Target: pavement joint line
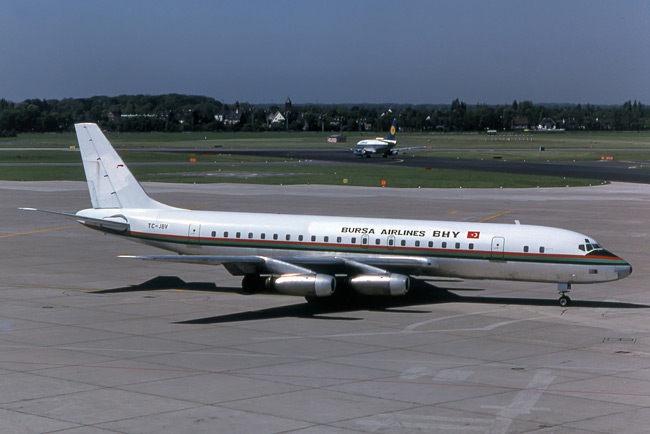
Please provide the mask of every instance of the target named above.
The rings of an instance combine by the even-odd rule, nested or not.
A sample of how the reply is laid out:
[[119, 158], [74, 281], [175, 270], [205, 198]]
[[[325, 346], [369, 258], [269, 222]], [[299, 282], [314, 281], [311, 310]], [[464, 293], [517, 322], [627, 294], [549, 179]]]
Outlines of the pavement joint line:
[[[0, 344], [0, 348], [23, 349], [40, 349], [44, 348], [68, 351], [99, 351], [133, 353], [170, 354], [170, 350], [123, 349], [117, 348], [102, 348], [67, 345], [42, 346], [36, 345]], [[178, 354], [190, 355], [211, 356], [244, 357], [258, 358], [262, 357], [275, 358], [289, 358], [303, 360], [320, 360], [324, 357], [293, 354], [243, 353], [212, 351], [205, 349], [196, 351], [182, 351]], [[527, 368], [528, 371], [534, 371], [540, 369], [563, 370], [572, 371], [578, 369], [582, 371], [602, 371], [611, 373], [602, 375], [615, 375], [624, 371], [616, 370], [612, 368], [592, 367], [588, 366], [574, 367], [570, 367], [556, 365], [538, 366]], [[340, 363], [336, 360], [349, 361], [367, 361], [368, 359], [361, 357], [355, 356], [337, 356], [330, 358], [334, 363]], [[36, 362], [4, 361], [0, 359], [0, 364], [6, 363], [9, 364], [28, 364], [59, 365], [55, 363]], [[446, 361], [420, 360], [416, 360], [415, 363], [446, 366], [450, 363]], [[516, 365], [512, 363], [502, 362], [493, 362], [486, 365], [497, 368], [511, 368]], [[406, 360], [389, 358], [381, 361], [392, 362], [403, 362]], [[223, 371], [203, 371], [199, 370], [196, 372], [219, 373], [223, 373]], [[93, 365], [68, 365], [70, 366], [93, 367]], [[638, 395], [650, 397], [650, 393]], [[465, 366], [465, 363], [460, 363], [459, 366]]]
[[0, 235], [0, 238], [4, 238], [16, 236], [33, 234], [56, 230], [67, 229], [78, 227], [81, 227], [78, 225], [72, 225], [70, 226], [58, 227], [54, 228], [44, 229], [26, 232], [11, 234], [4, 235]]
[[144, 368], [120, 366], [105, 366], [41, 362], [13, 361], [4, 361], [0, 360], [0, 364], [15, 364], [41, 366], [89, 368], [142, 371], [158, 371], [215, 374], [238, 376], [289, 378], [320, 380], [349, 381], [372, 383], [421, 385], [429, 386], [465, 388], [490, 389], [498, 389], [510, 391], [519, 391], [576, 394], [601, 395], [650, 398], [650, 393], [638, 393], [607, 391], [593, 391], [569, 389], [553, 389], [542, 387], [521, 387], [481, 384], [466, 384], [424, 381], [412, 381], [381, 379], [363, 379], [347, 377], [338, 377], [295, 375], [271, 373], [259, 373], [228, 371], [219, 371], [179, 368]]

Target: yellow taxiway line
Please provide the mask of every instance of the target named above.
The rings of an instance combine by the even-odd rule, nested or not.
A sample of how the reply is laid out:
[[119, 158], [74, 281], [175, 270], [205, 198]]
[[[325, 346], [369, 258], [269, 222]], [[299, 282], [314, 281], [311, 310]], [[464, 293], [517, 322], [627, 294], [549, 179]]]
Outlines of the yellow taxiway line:
[[511, 213], [513, 211], [504, 211], [504, 212], [494, 215], [478, 221], [480, 223], [486, 222], [495, 218]]
[[45, 229], [26, 232], [20, 233], [10, 234], [4, 235], [0, 235], [0, 238], [12, 237], [15, 236], [26, 235], [44, 232], [63, 229], [67, 229], [77, 227], [81, 227], [78, 225], [71, 225], [73, 226], [68, 226], [60, 227]]

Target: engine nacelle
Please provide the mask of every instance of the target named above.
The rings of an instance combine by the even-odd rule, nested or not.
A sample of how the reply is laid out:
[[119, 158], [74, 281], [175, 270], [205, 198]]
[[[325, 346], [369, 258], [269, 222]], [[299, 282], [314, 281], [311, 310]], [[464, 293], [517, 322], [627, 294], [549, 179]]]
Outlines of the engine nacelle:
[[332, 295], [336, 288], [336, 280], [333, 276], [321, 274], [304, 275], [296, 274], [289, 274], [276, 277], [269, 277], [267, 283], [271, 289], [283, 294], [299, 296], [324, 297]]
[[374, 296], [398, 296], [405, 295], [408, 291], [410, 287], [410, 280], [408, 276], [396, 274], [388, 274], [384, 275], [361, 275], [350, 278], [348, 283], [351, 288], [360, 294]]

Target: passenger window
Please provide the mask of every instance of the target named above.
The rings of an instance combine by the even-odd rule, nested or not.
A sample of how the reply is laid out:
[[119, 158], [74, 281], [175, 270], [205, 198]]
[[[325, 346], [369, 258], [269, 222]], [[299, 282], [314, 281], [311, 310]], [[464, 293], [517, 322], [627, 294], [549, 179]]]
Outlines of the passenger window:
[[378, 237], [375, 241], [376, 246], [377, 245], [380, 245], [380, 240]]
[[290, 234], [287, 234], [286, 236], [286, 240], [289, 241], [291, 237], [290, 238]]
[[545, 252], [545, 248], [543, 246], [539, 248], [539, 252], [541, 253], [544, 253]]
[[248, 236], [249, 239], [252, 239], [253, 237], [253, 233], [249, 233]]
[[354, 244], [356, 243], [356, 237], [352, 237], [351, 239], [351, 243]]
[[342, 242], [342, 238], [341, 237], [337, 237], [337, 243], [341, 243]]
[[405, 240], [401, 240], [401, 246], [406, 246], [406, 241]]
[[428, 247], [431, 248], [434, 246], [434, 245], [433, 241], [429, 241], [428, 243]]
[[311, 241], [314, 242], [316, 241], [316, 236], [312, 235], [311, 237]]
[[216, 231], [212, 231], [212, 234], [211, 232], [212, 237], [216, 237]]
[[415, 247], [419, 247], [420, 246], [420, 242], [421, 241], [417, 240], [415, 242]]
[[446, 242], [442, 242], [442, 248], [446, 248], [447, 247], [447, 243]]
[[236, 238], [240, 238], [241, 237], [241, 233], [239, 232], [236, 233]]
[[328, 236], [324, 236], [324, 242], [328, 242], [329, 241], [329, 237]]
[[273, 238], [274, 240], [278, 240], [278, 234], [273, 234]]
[[298, 239], [299, 241], [303, 241], [303, 235], [299, 235]]
[[524, 246], [523, 251], [525, 252], [523, 253], [528, 253], [529, 251], [529, 246]]
[[456, 243], [455, 246], [456, 249], [460, 249], [460, 243]]
[[394, 241], [393, 239], [389, 239], [388, 241], [388, 245], [391, 246], [393, 246], [394, 242]]
[[262, 233], [261, 235], [261, 239], [265, 239], [265, 233]]
[[472, 243], [469, 244], [469, 249], [472, 250], [474, 249], [474, 244]]
[[224, 238], [227, 238], [228, 236], [228, 232], [227, 231], [223, 233]]

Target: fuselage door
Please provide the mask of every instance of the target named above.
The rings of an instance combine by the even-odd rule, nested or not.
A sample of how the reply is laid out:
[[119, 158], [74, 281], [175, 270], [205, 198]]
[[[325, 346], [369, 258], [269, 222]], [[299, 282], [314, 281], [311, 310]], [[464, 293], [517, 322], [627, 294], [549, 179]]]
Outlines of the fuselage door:
[[367, 234], [363, 234], [361, 237], [361, 246], [364, 248], [368, 248], [369, 246], [369, 235]]
[[391, 249], [395, 248], [395, 236], [391, 235], [387, 237], [387, 245], [389, 249]]
[[192, 223], [189, 225], [188, 236], [188, 241], [190, 241], [190, 243], [195, 242], [195, 243], [199, 241], [200, 235], [200, 224], [196, 223]]
[[491, 247], [491, 255], [493, 259], [504, 259], [504, 251], [505, 239], [502, 237], [493, 237]]

